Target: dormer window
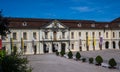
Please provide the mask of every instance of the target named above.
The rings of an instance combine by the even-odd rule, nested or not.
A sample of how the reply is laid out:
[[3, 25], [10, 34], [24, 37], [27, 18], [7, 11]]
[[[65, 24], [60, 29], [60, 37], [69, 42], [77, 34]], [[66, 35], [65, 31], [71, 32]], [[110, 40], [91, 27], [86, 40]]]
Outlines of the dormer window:
[[83, 25], [80, 23], [79, 22], [78, 27], [81, 27]]
[[27, 26], [27, 22], [23, 22], [22, 24], [23, 26]]
[[95, 27], [95, 24], [91, 24], [91, 27]]
[[107, 28], [110, 26], [107, 24], [104, 26]]
[[120, 24], [117, 25], [120, 27]]

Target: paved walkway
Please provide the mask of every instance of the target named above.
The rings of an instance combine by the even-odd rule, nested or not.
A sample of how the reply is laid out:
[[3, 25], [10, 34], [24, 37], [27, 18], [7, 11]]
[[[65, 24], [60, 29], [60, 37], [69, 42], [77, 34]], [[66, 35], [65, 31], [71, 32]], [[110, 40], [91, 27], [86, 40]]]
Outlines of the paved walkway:
[[96, 66], [92, 64], [87, 63], [83, 63], [80, 61], [76, 61], [71, 59], [67, 59], [59, 56], [57, 56], [53, 54], [46, 54], [44, 55], [34, 55], [28, 56], [29, 61], [30, 60], [29, 64], [32, 65], [33, 69], [33, 72], [119, 72], [118, 70], [114, 69], [110, 69], [99, 66]]

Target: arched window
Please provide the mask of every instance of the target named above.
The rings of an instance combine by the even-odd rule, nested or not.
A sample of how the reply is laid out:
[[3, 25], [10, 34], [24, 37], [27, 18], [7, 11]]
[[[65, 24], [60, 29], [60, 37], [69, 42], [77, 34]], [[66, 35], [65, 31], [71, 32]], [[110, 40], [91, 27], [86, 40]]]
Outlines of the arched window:
[[113, 32], [113, 38], [115, 38], [115, 32]]
[[56, 37], [57, 33], [58, 32], [54, 31], [54, 40], [56, 40]]
[[108, 32], [106, 32], [106, 38], [108, 38]]
[[23, 39], [26, 40], [27, 40], [27, 32], [23, 32]]
[[48, 39], [48, 32], [45, 32], [45, 39]]
[[74, 36], [74, 32], [71, 32], [71, 37], [73, 40]]

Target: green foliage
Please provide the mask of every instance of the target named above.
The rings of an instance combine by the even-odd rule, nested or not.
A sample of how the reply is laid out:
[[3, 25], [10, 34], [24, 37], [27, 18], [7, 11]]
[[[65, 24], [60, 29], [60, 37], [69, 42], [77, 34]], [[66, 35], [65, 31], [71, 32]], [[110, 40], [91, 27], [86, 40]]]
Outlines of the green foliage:
[[93, 63], [94, 59], [92, 57], [90, 58], [89, 59], [89, 63]]
[[0, 65], [2, 62], [3, 58], [6, 54], [7, 53], [3, 50], [0, 50]]
[[3, 72], [31, 72], [31, 71], [30, 67], [29, 69], [27, 65], [28, 61], [27, 58], [23, 57], [19, 55], [8, 55], [4, 57], [2, 61], [2, 66], [1, 64]]
[[64, 56], [65, 53], [62, 49], [60, 53], [62, 57], [63, 56]]
[[59, 56], [59, 52], [57, 51], [56, 50], [56, 55]]
[[68, 54], [69, 59], [73, 58], [73, 55], [71, 51], [69, 51]]
[[76, 59], [79, 60], [81, 56], [79, 52], [77, 52], [76, 55]]
[[17, 54], [17, 46], [15, 46], [14, 45], [12, 54], [15, 55]]
[[101, 64], [103, 61], [102, 57], [98, 55], [95, 59], [98, 65], [102, 65]]
[[86, 58], [82, 58], [82, 62], [86, 62]]
[[110, 68], [111, 66], [112, 68], [117, 65], [116, 60], [115, 62], [114, 58], [111, 58], [109, 61]]
[[[27, 58], [24, 57], [19, 54], [15, 53], [18, 52], [16, 50], [11, 53], [13, 54], [9, 55], [6, 55], [6, 52], [4, 50], [0, 50], [0, 67], [2, 67], [3, 72], [32, 72], [32, 69], [27, 66], [28, 61]], [[15, 48], [16, 48], [16, 47], [15, 46]]]

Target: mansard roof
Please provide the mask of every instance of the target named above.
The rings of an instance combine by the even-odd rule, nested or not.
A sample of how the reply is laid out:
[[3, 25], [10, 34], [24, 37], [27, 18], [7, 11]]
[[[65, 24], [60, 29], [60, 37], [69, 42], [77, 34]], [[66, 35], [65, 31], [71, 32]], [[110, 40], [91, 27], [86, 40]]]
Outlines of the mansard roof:
[[116, 23], [120, 23], [120, 18], [117, 19], [110, 22], [98, 22], [91, 20], [71, 20], [57, 19], [46, 19], [32, 18], [12, 18], [9, 17], [7, 18], [10, 24], [9, 26], [10, 28], [25, 29], [39, 29], [43, 26], [48, 24], [55, 20], [56, 20], [63, 24], [69, 28], [80, 29], [105, 29], [103, 28], [110, 29], [120, 29], [120, 24], [116, 24]]

